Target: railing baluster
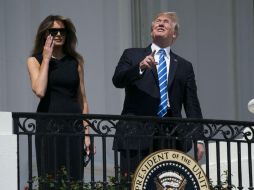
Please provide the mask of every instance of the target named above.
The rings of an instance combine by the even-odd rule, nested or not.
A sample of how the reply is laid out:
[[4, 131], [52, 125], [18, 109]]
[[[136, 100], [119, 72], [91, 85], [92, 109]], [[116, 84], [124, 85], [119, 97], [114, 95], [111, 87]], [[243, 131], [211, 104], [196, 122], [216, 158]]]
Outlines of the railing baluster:
[[252, 145], [249, 141], [248, 143], [248, 159], [249, 173], [249, 189], [252, 190], [254, 189], [253, 185], [253, 181], [252, 166], [252, 155], [253, 157], [252, 152], [251, 148], [252, 146]]
[[241, 148], [241, 142], [237, 142], [237, 154], [238, 158], [237, 156], [238, 164], [238, 189], [242, 190], [243, 189], [242, 184], [242, 165], [241, 160], [242, 162], [241, 153], [242, 155]]
[[57, 136], [55, 133], [53, 136], [53, 145], [51, 145], [55, 148], [53, 148], [54, 152], [53, 150], [54, 154], [54, 182], [55, 186], [58, 186], [57, 171], [57, 163], [58, 165], [57, 160], [57, 149], [56, 140]]
[[218, 189], [220, 190], [221, 188], [221, 175], [220, 160], [220, 142], [218, 141], [216, 141], [216, 153], [217, 159], [216, 157], [217, 169], [217, 181]]
[[116, 189], [119, 190], [120, 187], [118, 186], [120, 185], [119, 178], [119, 170], [120, 172], [119, 168], [120, 170], [119, 165], [118, 153], [115, 149], [114, 152], [114, 168], [115, 172], [114, 170], [115, 174], [115, 177]]
[[[94, 152], [93, 152], [94, 150], [92, 150], [91, 161], [91, 183], [90, 181], [92, 190], [95, 188], [95, 176], [94, 172], [95, 168], [94, 163]], [[94, 137], [95, 136], [91, 135], [90, 136], [91, 145], [92, 149], [94, 149], [95, 145], [94, 147]]]
[[[130, 152], [131, 150], [129, 148], [129, 144], [128, 140], [129, 142], [129, 137], [126, 138], [127, 144], [126, 155], [125, 155], [127, 159], [127, 174], [125, 173], [120, 174], [123, 175], [124, 180], [125, 179], [127, 179], [127, 185], [129, 189], [129, 184], [131, 184], [131, 173], [130, 175], [131, 167], [130, 169], [131, 163], [130, 164], [131, 160], [131, 152]], [[126, 163], [121, 163], [121, 165], [124, 164]]]
[[[45, 134], [40, 134], [36, 137], [39, 138], [40, 138], [40, 144], [41, 142], [40, 149], [40, 153], [39, 151], [40, 157], [40, 168], [41, 172], [38, 176], [39, 180], [39, 186], [42, 186], [42, 188], [46, 188], [46, 184], [47, 185], [43, 180], [41, 183], [41, 177], [45, 178], [46, 176], [46, 163], [45, 150], [46, 138], [47, 138]], [[39, 176], [40, 175], [42, 176]]]
[[206, 156], [205, 154], [206, 158], [206, 175], [209, 181], [210, 177], [210, 173], [209, 164], [209, 144], [207, 140], [204, 141], [205, 148], [205, 152]]
[[227, 162], [228, 170], [226, 178], [227, 178], [228, 184], [228, 188], [231, 189], [232, 189], [232, 185], [231, 174], [232, 176], [231, 169], [231, 146], [230, 142], [227, 141]]
[[66, 180], [67, 184], [67, 187], [71, 188], [70, 187], [70, 170], [71, 172], [70, 167], [70, 163], [71, 165], [70, 160], [70, 146], [71, 148], [70, 143], [70, 136], [65, 134], [64, 133], [64, 137], [66, 138], [66, 165], [67, 169], [66, 167], [67, 173], [67, 182]]
[[104, 135], [102, 137], [102, 146], [103, 162], [103, 189], [105, 190], [107, 187], [107, 170], [106, 163], [107, 165], [106, 156], [106, 139]]
[[29, 174], [29, 178], [28, 182], [29, 186], [29, 189], [32, 190], [33, 186], [33, 181], [32, 176], [33, 178], [32, 173], [32, 134], [29, 133], [28, 136], [28, 162]]
[[78, 161], [80, 166], [81, 166], [79, 170], [79, 174], [78, 185], [80, 190], [84, 189], [83, 188], [83, 178], [82, 178], [84, 174], [84, 162], [83, 158], [84, 160], [83, 156], [84, 156], [83, 154], [85, 150], [83, 150], [84, 148], [84, 133], [80, 132], [77, 135], [78, 141], [78, 145], [80, 145], [78, 151]]

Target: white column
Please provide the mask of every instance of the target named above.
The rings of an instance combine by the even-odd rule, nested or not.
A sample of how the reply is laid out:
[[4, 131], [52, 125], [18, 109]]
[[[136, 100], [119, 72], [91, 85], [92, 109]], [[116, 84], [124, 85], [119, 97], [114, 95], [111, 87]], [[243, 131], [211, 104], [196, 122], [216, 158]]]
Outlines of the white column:
[[17, 136], [12, 133], [12, 113], [10, 112], [0, 112], [0, 164], [0, 188], [3, 189], [16, 190], [18, 189], [17, 164]]

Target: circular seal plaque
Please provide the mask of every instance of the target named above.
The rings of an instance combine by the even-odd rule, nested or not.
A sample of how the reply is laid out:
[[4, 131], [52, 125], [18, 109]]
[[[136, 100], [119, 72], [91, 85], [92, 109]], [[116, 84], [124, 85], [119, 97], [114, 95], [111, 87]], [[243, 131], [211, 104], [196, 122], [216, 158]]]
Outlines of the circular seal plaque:
[[132, 184], [132, 190], [210, 190], [209, 184], [205, 174], [202, 169], [195, 160], [186, 154], [180, 151], [176, 150], [169, 149], [165, 149], [153, 153], [147, 156], [139, 165], [135, 172]]

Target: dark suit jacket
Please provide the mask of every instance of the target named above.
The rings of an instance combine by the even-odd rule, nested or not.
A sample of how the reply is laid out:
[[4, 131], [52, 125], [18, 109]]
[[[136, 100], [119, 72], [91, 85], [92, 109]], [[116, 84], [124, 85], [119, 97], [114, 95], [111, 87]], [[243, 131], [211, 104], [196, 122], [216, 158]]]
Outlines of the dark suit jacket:
[[[159, 86], [158, 77], [156, 66], [145, 70], [142, 75], [140, 75], [139, 64], [143, 59], [151, 53], [151, 45], [146, 48], [134, 48], [126, 49], [121, 57], [117, 66], [112, 81], [116, 88], [125, 88], [125, 99], [122, 114], [129, 114], [143, 116], [157, 116], [158, 109], [160, 102]], [[187, 118], [202, 118], [202, 115], [199, 102], [197, 95], [197, 90], [193, 68], [190, 62], [175, 54], [171, 50], [170, 55], [170, 65], [168, 77], [168, 96], [172, 113], [172, 117], [182, 117], [181, 113], [182, 107], [184, 107]]]

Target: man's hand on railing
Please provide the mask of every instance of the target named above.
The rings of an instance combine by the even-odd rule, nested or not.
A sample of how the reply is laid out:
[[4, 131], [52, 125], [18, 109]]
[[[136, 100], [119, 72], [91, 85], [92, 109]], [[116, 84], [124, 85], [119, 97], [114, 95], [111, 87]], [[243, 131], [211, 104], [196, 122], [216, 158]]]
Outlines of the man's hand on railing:
[[201, 160], [203, 156], [204, 152], [204, 144], [203, 143], [199, 143], [198, 141], [197, 145], [197, 149], [198, 153], [197, 151], [198, 160]]

